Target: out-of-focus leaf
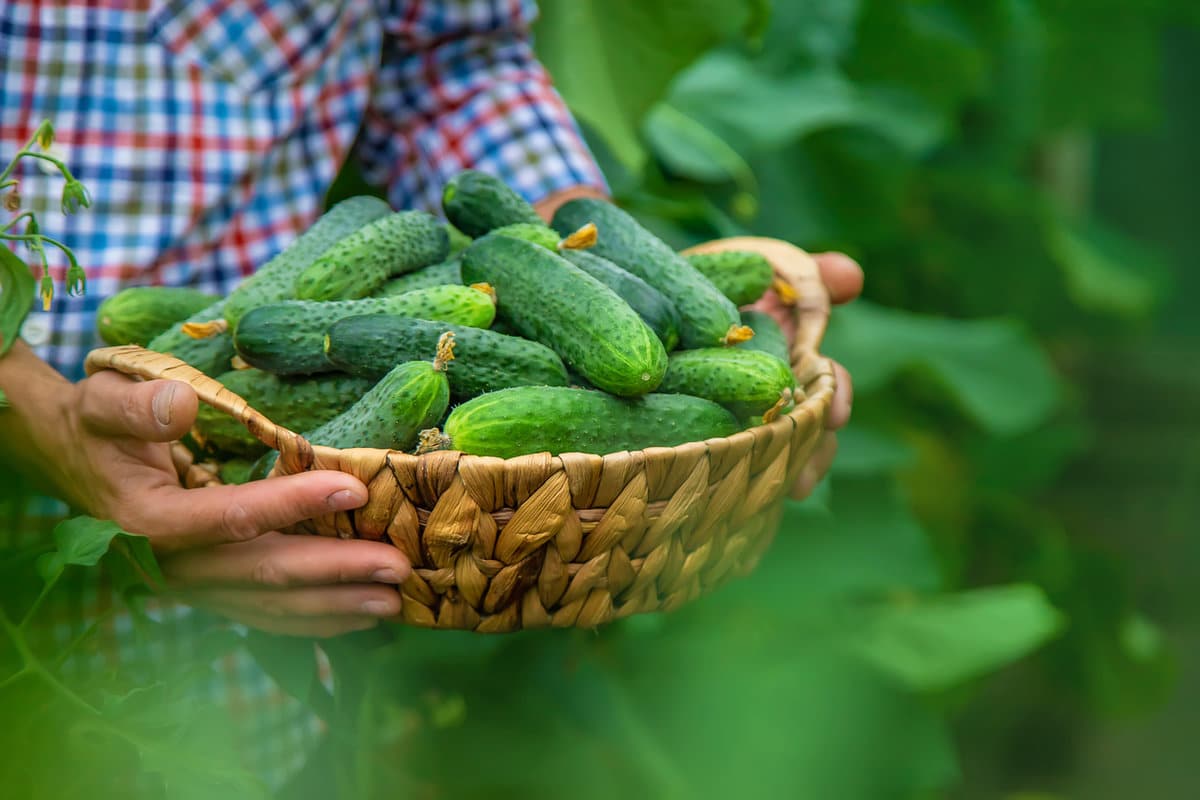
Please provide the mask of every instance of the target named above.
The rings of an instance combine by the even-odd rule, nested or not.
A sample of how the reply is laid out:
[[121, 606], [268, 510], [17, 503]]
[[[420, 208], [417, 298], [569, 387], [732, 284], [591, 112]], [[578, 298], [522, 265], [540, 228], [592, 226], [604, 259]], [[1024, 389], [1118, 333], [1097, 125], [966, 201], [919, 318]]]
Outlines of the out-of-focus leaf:
[[1145, 248], [1121, 242], [1112, 234], [1092, 225], [1086, 228], [1072, 227], [1064, 223], [1048, 230], [1048, 248], [1063, 270], [1071, 297], [1079, 306], [1089, 311], [1127, 318], [1142, 318], [1152, 309], [1157, 299], [1154, 278], [1163, 272], [1160, 259]]
[[4, 355], [17, 339], [22, 324], [31, 307], [36, 283], [26, 263], [0, 242], [0, 356]]
[[671, 171], [683, 177], [699, 181], [715, 183], [734, 181], [747, 191], [752, 191], [755, 185], [753, 172], [743, 158], [723, 140], [699, 122], [666, 103], [659, 103], [649, 113], [645, 121], [646, 139], [656, 154]]
[[535, 30], [539, 54], [573, 112], [584, 119], [605, 138], [615, 155], [631, 169], [638, 169], [646, 156], [638, 136], [644, 114], [662, 97], [675, 74], [716, 43], [744, 35], [747, 26], [761, 23], [762, 3], [745, 0], [702, 0], [686, 3], [652, 3], [639, 0], [544, 0], [540, 5], [540, 17]]
[[930, 317], [861, 302], [840, 309], [833, 315], [825, 343], [825, 351], [846, 365], [854, 376], [856, 388], [866, 392], [880, 390], [900, 372], [912, 368], [922, 368], [951, 391], [971, 417], [991, 432], [1008, 435], [1025, 431], [1046, 420], [1058, 403], [1061, 385], [1048, 358], [1022, 326], [1011, 320], [954, 320]]
[[909, 465], [915, 458], [914, 450], [902, 440], [877, 429], [852, 424], [838, 432], [838, 452], [832, 468], [833, 474], [853, 476], [888, 473]]
[[944, 689], [979, 676], [1026, 655], [1058, 633], [1064, 621], [1039, 589], [1028, 584], [974, 590], [958, 594], [879, 604], [862, 612], [850, 623], [848, 640], [851, 650], [913, 688], [925, 691]]
[[95, 566], [108, 550], [113, 539], [122, 534], [122, 530], [115, 522], [87, 517], [75, 517], [59, 523], [55, 528], [53, 534], [56, 550], [39, 559], [38, 569], [44, 580], [48, 582], [57, 578], [68, 565]]
[[856, 33], [855, 28], [860, 11], [861, 0], [789, 0], [785, 2], [776, 2], [761, 51], [755, 53], [755, 61], [772, 74], [781, 74], [811, 67], [837, 63], [854, 43]]

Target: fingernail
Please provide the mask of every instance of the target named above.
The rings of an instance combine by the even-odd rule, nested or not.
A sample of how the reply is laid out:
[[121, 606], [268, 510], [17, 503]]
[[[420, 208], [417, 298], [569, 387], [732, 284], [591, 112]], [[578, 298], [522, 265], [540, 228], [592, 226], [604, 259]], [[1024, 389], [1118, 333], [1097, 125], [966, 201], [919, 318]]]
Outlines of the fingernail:
[[329, 507], [335, 511], [340, 511], [352, 509], [361, 506], [363, 502], [360, 495], [350, 490], [341, 490], [331, 494], [326, 498], [326, 502]]
[[385, 568], [381, 568], [372, 573], [371, 580], [374, 582], [397, 584], [401, 582], [401, 578], [398, 572], [392, 568], [389, 567]]
[[394, 612], [394, 605], [388, 601], [375, 599], [366, 601], [362, 604], [361, 609], [363, 613], [373, 616], [391, 616]]
[[170, 425], [172, 417], [172, 406], [173, 398], [177, 387], [173, 381], [156, 393], [152, 401], [152, 410], [155, 417], [159, 424], [165, 427]]

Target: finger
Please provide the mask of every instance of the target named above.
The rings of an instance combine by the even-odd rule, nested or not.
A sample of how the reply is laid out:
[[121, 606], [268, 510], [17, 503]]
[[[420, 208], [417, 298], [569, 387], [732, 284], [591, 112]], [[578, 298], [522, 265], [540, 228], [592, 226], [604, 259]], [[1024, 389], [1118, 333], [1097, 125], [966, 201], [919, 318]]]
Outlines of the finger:
[[796, 500], [802, 500], [808, 497], [828, 472], [831, 467], [837, 452], [838, 444], [836, 434], [827, 432], [822, 435], [817, 447], [802, 470], [800, 476], [791, 491], [790, 496]]
[[379, 618], [363, 616], [287, 617], [273, 617], [256, 613], [245, 608], [229, 608], [214, 604], [207, 604], [206, 609], [224, 617], [257, 630], [280, 635], [317, 638], [327, 638], [376, 627], [379, 623]]
[[288, 535], [273, 531], [247, 542], [184, 551], [163, 560], [162, 571], [172, 586], [252, 586], [275, 588], [351, 583], [370, 583], [398, 584], [412, 572], [409, 562], [395, 546], [381, 542]]
[[844, 304], [858, 297], [862, 290], [864, 278], [863, 270], [855, 260], [845, 254], [833, 252], [814, 255], [820, 271], [822, 279], [830, 294], [831, 303]]
[[280, 618], [344, 616], [383, 618], [396, 617], [400, 611], [401, 596], [395, 587], [376, 584], [345, 584], [276, 590], [262, 589], [218, 588], [182, 593], [183, 599], [191, 605], [214, 606], [229, 609], [242, 609], [263, 618]]
[[834, 431], [839, 430], [849, 422], [851, 416], [853, 400], [853, 385], [850, 373], [839, 363], [833, 362], [836, 388], [827, 418], [827, 429]]
[[159, 552], [170, 553], [185, 549], [248, 541], [268, 532], [289, 527], [307, 519], [360, 507], [368, 499], [367, 488], [353, 476], [339, 471], [323, 470], [271, 478], [240, 485], [226, 485], [189, 489], [166, 484], [137, 495], [137, 507], [118, 509], [120, 519], [134, 521], [130, 531], [150, 536]]
[[113, 436], [126, 436], [146, 441], [168, 442], [182, 437], [192, 425], [198, 408], [198, 400], [193, 389], [183, 382], [167, 380], [137, 381], [114, 371], [106, 370], [81, 381], [80, 415], [84, 425], [97, 434]]

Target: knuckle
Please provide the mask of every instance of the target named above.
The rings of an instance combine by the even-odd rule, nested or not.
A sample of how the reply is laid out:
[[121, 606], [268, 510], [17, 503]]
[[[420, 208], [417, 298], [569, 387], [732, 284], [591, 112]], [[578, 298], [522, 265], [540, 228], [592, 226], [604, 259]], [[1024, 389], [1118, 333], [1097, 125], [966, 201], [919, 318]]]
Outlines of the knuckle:
[[256, 563], [253, 568], [251, 578], [254, 583], [266, 586], [279, 588], [288, 586], [290, 582], [288, 573], [281, 565], [269, 558], [264, 558]]
[[258, 528], [245, 506], [237, 502], [231, 502], [224, 510], [222, 514], [222, 531], [227, 539], [231, 541], [245, 541], [255, 538], [259, 533]]

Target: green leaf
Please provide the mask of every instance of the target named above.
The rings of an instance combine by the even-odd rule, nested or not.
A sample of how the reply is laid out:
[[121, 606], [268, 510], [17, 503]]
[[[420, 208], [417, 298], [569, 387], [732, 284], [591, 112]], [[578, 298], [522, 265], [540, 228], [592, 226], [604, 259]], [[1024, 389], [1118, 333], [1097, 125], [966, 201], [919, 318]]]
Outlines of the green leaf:
[[1018, 322], [1006, 319], [954, 320], [926, 316], [860, 301], [833, 313], [824, 349], [847, 366], [854, 377], [856, 389], [867, 392], [880, 390], [901, 372], [915, 368], [927, 372], [949, 390], [973, 419], [993, 434], [1011, 435], [1026, 431], [1047, 420], [1059, 404], [1061, 389], [1059, 380], [1046, 354]]
[[660, 103], [653, 108], [645, 120], [645, 138], [656, 154], [671, 171], [683, 177], [698, 181], [714, 183], [734, 181], [745, 191], [754, 191], [755, 180], [752, 170], [742, 157], [722, 139], [699, 122], [666, 103]]
[[302, 637], [273, 635], [262, 631], [250, 630], [245, 637], [245, 644], [249, 652], [263, 669], [285, 692], [307, 706], [324, 719], [328, 719], [331, 707], [331, 697], [319, 678], [313, 640]]
[[95, 566], [108, 551], [112, 540], [122, 533], [121, 528], [113, 521], [80, 516], [69, 519], [57, 524], [53, 533], [56, 549], [38, 560], [38, 573], [48, 582], [58, 577], [67, 565]]
[[871, 475], [894, 472], [912, 463], [916, 456], [914, 450], [901, 440], [877, 429], [853, 424], [838, 432], [838, 452], [831, 471], [838, 475]]
[[1052, 227], [1048, 234], [1048, 249], [1064, 272], [1068, 290], [1073, 301], [1085, 310], [1127, 318], [1142, 318], [1152, 310], [1157, 300], [1157, 292], [1153, 278], [1163, 272], [1160, 258], [1143, 247], [1133, 245], [1094, 225], [1084, 228], [1072, 227], [1065, 223]]
[[646, 157], [639, 138], [643, 117], [663, 95], [674, 75], [715, 44], [738, 37], [761, 21], [762, 3], [749, 0], [696, 0], [686, 3], [650, 2], [646, 0], [543, 0], [536, 30], [537, 51], [572, 111], [602, 135], [615, 155], [631, 170], [639, 170]]
[[0, 356], [4, 355], [11, 347], [18, 337], [23, 322], [30, 310], [36, 283], [27, 264], [0, 242]]
[[1027, 655], [1060, 632], [1064, 621], [1039, 588], [1029, 585], [1011, 585], [914, 600], [909, 598], [877, 605], [852, 616], [848, 623], [852, 630], [847, 643], [852, 651], [912, 688], [924, 691], [942, 690], [977, 677]]

